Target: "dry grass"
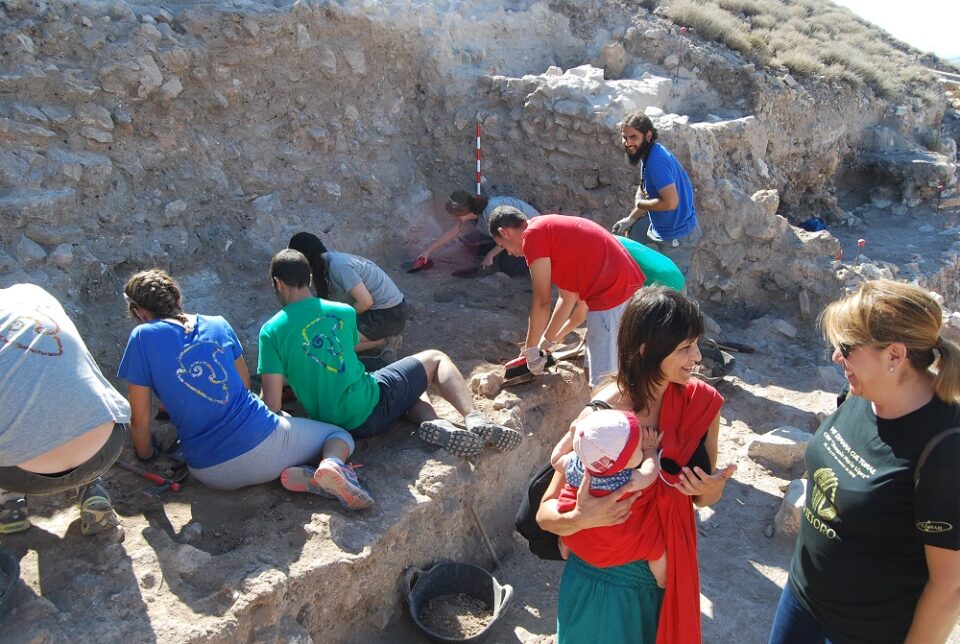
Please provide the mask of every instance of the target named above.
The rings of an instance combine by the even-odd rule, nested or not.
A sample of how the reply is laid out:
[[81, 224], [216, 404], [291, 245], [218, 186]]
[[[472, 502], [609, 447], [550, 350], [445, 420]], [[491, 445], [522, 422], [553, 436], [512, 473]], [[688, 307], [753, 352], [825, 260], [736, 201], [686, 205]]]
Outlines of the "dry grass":
[[865, 85], [878, 95], [889, 98], [901, 94], [911, 94], [929, 101], [932, 76], [917, 63], [920, 52], [896, 41], [885, 32], [861, 19], [848, 10], [825, 0], [639, 0], [647, 8], [660, 7], [667, 17], [677, 24], [690, 27], [702, 37], [719, 42], [761, 65], [781, 65], [797, 76], [822, 76], [832, 81], [857, 86]]

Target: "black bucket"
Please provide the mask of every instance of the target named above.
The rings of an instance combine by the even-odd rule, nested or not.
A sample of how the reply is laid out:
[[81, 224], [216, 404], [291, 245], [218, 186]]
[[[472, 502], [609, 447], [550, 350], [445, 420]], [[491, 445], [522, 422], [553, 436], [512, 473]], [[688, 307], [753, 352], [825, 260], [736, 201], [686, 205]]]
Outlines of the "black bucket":
[[[409, 610], [413, 619], [417, 625], [431, 641], [446, 644], [482, 641], [505, 610], [513, 594], [511, 585], [502, 585], [488, 572], [482, 568], [471, 564], [452, 562], [441, 562], [426, 571], [412, 566], [407, 570], [404, 589]], [[457, 594], [462, 593], [485, 603], [493, 612], [492, 620], [478, 633], [468, 638], [453, 638], [436, 633], [420, 622], [420, 613], [429, 601], [440, 596]]]
[[6, 577], [6, 582], [0, 588], [0, 619], [6, 616], [12, 606], [15, 592], [19, 578], [20, 570], [19, 561], [14, 554], [5, 549], [0, 548], [0, 568]]

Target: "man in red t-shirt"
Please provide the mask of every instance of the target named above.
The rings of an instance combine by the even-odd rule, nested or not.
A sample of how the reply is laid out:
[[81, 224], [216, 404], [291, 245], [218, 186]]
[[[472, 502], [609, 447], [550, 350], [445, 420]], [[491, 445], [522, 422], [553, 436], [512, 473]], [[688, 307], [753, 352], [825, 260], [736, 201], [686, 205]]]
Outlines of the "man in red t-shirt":
[[[541, 373], [547, 361], [540, 350], [549, 351], [559, 339], [558, 335], [581, 299], [587, 306], [587, 362], [590, 386], [596, 386], [604, 376], [617, 372], [616, 342], [622, 310], [628, 300], [644, 283], [645, 277], [629, 253], [614, 236], [597, 223], [580, 217], [557, 215], [543, 215], [530, 221], [517, 209], [507, 206], [495, 208], [490, 219], [491, 237], [511, 255], [525, 257], [531, 273], [533, 296], [523, 354], [532, 373]], [[550, 315], [551, 282], [559, 288], [559, 300]]]

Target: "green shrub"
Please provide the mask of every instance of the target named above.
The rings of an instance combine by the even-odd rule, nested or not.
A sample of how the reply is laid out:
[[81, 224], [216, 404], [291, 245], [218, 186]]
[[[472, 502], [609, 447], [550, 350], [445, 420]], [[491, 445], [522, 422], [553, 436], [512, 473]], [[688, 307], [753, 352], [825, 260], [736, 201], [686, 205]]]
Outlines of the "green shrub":
[[798, 76], [822, 75], [829, 80], [857, 86], [865, 84], [880, 96], [889, 97], [902, 93], [916, 94], [922, 90], [937, 91], [929, 74], [921, 70], [916, 63], [919, 52], [893, 39], [890, 35], [860, 18], [847, 9], [822, 0], [634, 0], [645, 6], [660, 4], [668, 18], [677, 24], [690, 27], [701, 37], [722, 43], [759, 64], [782, 65]]
[[778, 52], [773, 59], [774, 63], [781, 65], [789, 69], [792, 74], [800, 77], [807, 76], [811, 76], [818, 73], [823, 69], [823, 65], [814, 52], [802, 49], [791, 49], [784, 51]]
[[668, 17], [675, 23], [691, 27], [704, 38], [717, 41], [725, 44], [730, 48], [745, 54], [749, 54], [752, 48], [751, 44], [747, 36], [750, 29], [749, 24], [715, 5], [698, 2], [691, 0], [672, 0], [666, 10]]

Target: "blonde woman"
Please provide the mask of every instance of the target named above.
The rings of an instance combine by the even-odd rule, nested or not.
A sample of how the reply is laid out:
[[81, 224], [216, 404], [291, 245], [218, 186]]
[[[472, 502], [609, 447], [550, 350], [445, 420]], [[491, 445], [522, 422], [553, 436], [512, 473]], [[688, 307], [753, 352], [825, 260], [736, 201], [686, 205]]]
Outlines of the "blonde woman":
[[945, 642], [960, 613], [960, 432], [944, 432], [960, 424], [960, 347], [942, 337], [942, 308], [920, 287], [886, 280], [867, 282], [856, 291], [827, 306], [819, 319], [826, 339], [834, 348], [832, 360], [843, 367], [851, 393], [839, 408], [821, 424], [806, 452], [806, 464], [810, 477], [796, 549], [769, 640], [771, 644], [827, 642], [901, 642], [931, 644]]

